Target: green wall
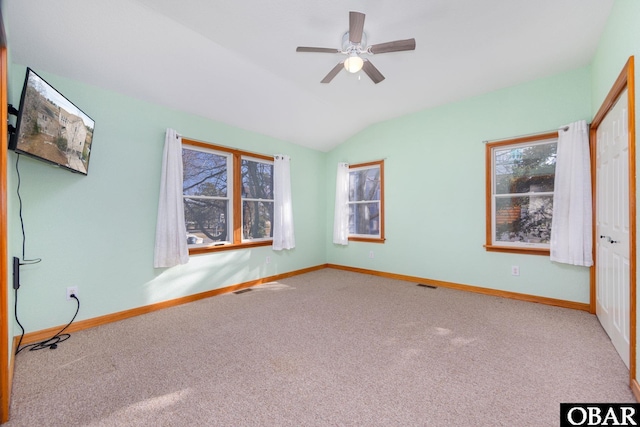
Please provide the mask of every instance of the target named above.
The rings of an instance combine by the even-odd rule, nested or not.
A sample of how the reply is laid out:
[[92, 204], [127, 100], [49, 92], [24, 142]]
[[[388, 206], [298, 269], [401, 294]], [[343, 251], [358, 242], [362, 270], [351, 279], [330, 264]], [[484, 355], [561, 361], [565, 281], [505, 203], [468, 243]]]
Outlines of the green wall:
[[[76, 175], [21, 156], [20, 164], [28, 258], [42, 257], [43, 263], [23, 267], [18, 312], [27, 332], [66, 324], [76, 307], [64, 298], [66, 286], [78, 286], [82, 307], [78, 319], [85, 319], [159, 302], [275, 274], [330, 263], [586, 303], [589, 299], [589, 269], [551, 263], [548, 257], [487, 252], [483, 248], [485, 232], [484, 141], [552, 130], [582, 118], [590, 121], [627, 58], [640, 47], [637, 24], [640, 20], [640, 5], [634, 0], [617, 0], [593, 65], [370, 126], [327, 154], [145, 102], [36, 70], [97, 121], [89, 176]], [[152, 268], [157, 200], [164, 132], [168, 126], [191, 138], [267, 154], [284, 153], [292, 156], [293, 189], [297, 247], [294, 251], [276, 253], [268, 247], [194, 256], [187, 265], [169, 269]], [[356, 163], [385, 158], [386, 188], [386, 244], [351, 243], [347, 248], [331, 244], [336, 164], [340, 161]], [[9, 248], [11, 253], [21, 257], [21, 241], [16, 190], [15, 154], [9, 153]], [[17, 105], [26, 67], [12, 63], [10, 70], [10, 102]], [[521, 276], [510, 276], [513, 265], [520, 266]]]
[[637, 57], [640, 52], [640, 2], [633, 0], [616, 0], [592, 63], [592, 112], [594, 117], [619, 74], [630, 56], [636, 56], [635, 61], [639, 61]]
[[[318, 265], [325, 263], [324, 238], [325, 154], [261, 135], [151, 104], [35, 70], [95, 120], [96, 125], [88, 176], [78, 175], [23, 156], [19, 163], [24, 220], [27, 237], [27, 258], [42, 258], [42, 263], [23, 267], [18, 310], [21, 322], [28, 332], [66, 324], [74, 313], [75, 301], [66, 301], [66, 286], [78, 286], [81, 305], [79, 320], [90, 318], [210, 290], [263, 277]], [[293, 207], [297, 248], [290, 251], [275, 252], [269, 247], [229, 251], [191, 257], [189, 264], [171, 269], [153, 269], [153, 253], [164, 134], [169, 127], [190, 138], [264, 154], [286, 153], [291, 156]], [[11, 152], [9, 158], [10, 254], [22, 257], [15, 166], [16, 154]], [[13, 64], [10, 69], [10, 103], [18, 104], [26, 67]], [[268, 265], [265, 261], [267, 256], [272, 258]]]
[[[386, 244], [352, 242], [346, 248], [332, 243], [332, 203], [327, 204], [327, 262], [419, 277], [586, 303], [589, 299], [589, 269], [551, 263], [548, 256], [507, 254], [485, 251], [485, 148], [483, 141], [553, 130], [572, 121], [591, 118], [590, 73], [588, 67], [454, 103], [374, 125], [344, 143], [330, 153], [327, 159], [327, 200], [333, 200], [337, 162], [343, 161], [354, 163], [385, 158], [385, 184]], [[520, 276], [512, 277], [510, 268], [515, 265], [520, 266]], [[374, 259], [369, 258], [369, 251], [374, 251]]]
[[[630, 56], [634, 56], [636, 89], [635, 93], [636, 107], [636, 147], [640, 140], [638, 133], [640, 122], [640, 111], [638, 107], [638, 90], [637, 85], [640, 80], [640, 75], [638, 71], [640, 56], [640, 3], [636, 0], [616, 0], [592, 64], [592, 88], [593, 92], [592, 103], [592, 116], [596, 114], [608, 93]], [[640, 363], [640, 352], [636, 351], [636, 364]], [[640, 164], [636, 155], [636, 170], [640, 172]], [[640, 189], [640, 182], [636, 174], [636, 189]], [[638, 276], [639, 269], [636, 276], [636, 283], [640, 285], [640, 276]], [[640, 258], [636, 258], [636, 265], [640, 265]], [[636, 300], [636, 306], [640, 308], [640, 300]], [[636, 216], [636, 225], [640, 217]], [[640, 197], [636, 193], [636, 198]], [[640, 209], [636, 212], [640, 214]], [[636, 330], [640, 331], [637, 326]]]

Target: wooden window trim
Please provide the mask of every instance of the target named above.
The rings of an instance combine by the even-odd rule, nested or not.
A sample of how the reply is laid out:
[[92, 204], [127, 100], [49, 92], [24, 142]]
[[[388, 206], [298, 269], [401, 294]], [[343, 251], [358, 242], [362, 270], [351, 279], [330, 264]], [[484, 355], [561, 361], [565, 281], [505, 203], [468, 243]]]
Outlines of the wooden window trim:
[[194, 255], [232, 250], [243, 249], [272, 245], [273, 240], [269, 239], [252, 242], [242, 241], [242, 202], [241, 164], [243, 156], [273, 162], [275, 157], [232, 148], [189, 139], [183, 137], [182, 144], [224, 152], [232, 154], [233, 172], [233, 197], [231, 202], [233, 211], [233, 222], [232, 227], [233, 243], [228, 244], [203, 246], [189, 248], [189, 255]]
[[385, 243], [386, 240], [385, 235], [385, 214], [384, 191], [384, 160], [380, 160], [363, 163], [349, 165], [349, 169], [378, 166], [380, 170], [380, 179], [381, 183], [380, 194], [380, 237], [371, 238], [359, 236], [348, 237], [348, 241], [374, 243]]
[[616, 103], [623, 91], [627, 88], [628, 106], [628, 127], [629, 149], [628, 155], [629, 167], [629, 208], [630, 228], [629, 232], [630, 248], [629, 257], [630, 261], [629, 272], [629, 296], [630, 306], [629, 311], [630, 339], [629, 348], [630, 352], [629, 361], [629, 384], [636, 399], [640, 401], [640, 386], [637, 379], [637, 365], [636, 361], [637, 345], [637, 249], [636, 243], [637, 239], [636, 211], [637, 207], [636, 170], [636, 140], [635, 73], [634, 56], [630, 56], [607, 95], [593, 119], [590, 127], [592, 196], [592, 243], [594, 264], [590, 269], [590, 313], [596, 314], [596, 299], [597, 291], [596, 268], [598, 261], [596, 250], [596, 235], [597, 193], [596, 189], [597, 171], [596, 164], [597, 142], [597, 133], [603, 120]]
[[225, 152], [240, 156], [247, 156], [259, 159], [270, 161], [274, 162], [274, 156], [270, 156], [227, 147], [223, 146], [216, 145], [204, 142], [183, 138], [182, 144], [190, 145], [213, 150]]
[[485, 180], [486, 210], [485, 214], [486, 222], [486, 232], [484, 249], [489, 252], [497, 252], [536, 255], [550, 256], [550, 249], [546, 248], [519, 246], [494, 245], [492, 235], [492, 209], [493, 211], [492, 198], [493, 165], [492, 150], [497, 147], [540, 141], [551, 139], [558, 139], [558, 132], [549, 132], [539, 134], [520, 137], [485, 143]]

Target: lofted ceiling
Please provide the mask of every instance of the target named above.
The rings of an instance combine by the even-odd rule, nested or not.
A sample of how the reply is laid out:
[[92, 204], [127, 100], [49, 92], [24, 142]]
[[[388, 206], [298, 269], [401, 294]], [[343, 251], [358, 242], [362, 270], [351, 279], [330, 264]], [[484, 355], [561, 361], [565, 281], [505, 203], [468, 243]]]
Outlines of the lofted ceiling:
[[[373, 123], [588, 65], [591, 61], [614, 0], [316, 0], [120, 0], [98, 1], [74, 0], [3, 0], [11, 61], [32, 67], [36, 72], [44, 71], [326, 152]], [[345, 56], [338, 54], [296, 52], [296, 46], [340, 48], [342, 36], [349, 28], [349, 10], [366, 13], [364, 28], [369, 45], [415, 37], [417, 50], [381, 54], [368, 57], [387, 79], [376, 85], [362, 71], [352, 75], [343, 70], [328, 85], [319, 82]]]

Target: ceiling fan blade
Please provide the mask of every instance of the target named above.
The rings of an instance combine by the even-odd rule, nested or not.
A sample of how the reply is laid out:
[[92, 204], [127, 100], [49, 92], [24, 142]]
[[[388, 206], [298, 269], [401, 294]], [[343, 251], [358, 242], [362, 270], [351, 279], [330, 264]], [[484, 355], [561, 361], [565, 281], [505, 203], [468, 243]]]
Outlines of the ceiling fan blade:
[[400, 51], [415, 50], [416, 45], [414, 37], [410, 39], [393, 41], [374, 45], [370, 46], [369, 49], [371, 53], [376, 54], [392, 52]]
[[326, 53], [338, 53], [341, 51], [335, 48], [330, 48], [310, 47], [297, 47], [295, 52], [305, 52]]
[[384, 80], [385, 78], [380, 72], [370, 61], [366, 60], [364, 60], [363, 66], [363, 70], [372, 80], [375, 84], [376, 84]]
[[343, 62], [339, 62], [324, 78], [321, 82], [322, 83], [328, 83], [340, 72], [342, 68], [344, 68]]
[[349, 16], [349, 39], [352, 43], [357, 44], [361, 43], [364, 25], [365, 17], [364, 13], [350, 11]]

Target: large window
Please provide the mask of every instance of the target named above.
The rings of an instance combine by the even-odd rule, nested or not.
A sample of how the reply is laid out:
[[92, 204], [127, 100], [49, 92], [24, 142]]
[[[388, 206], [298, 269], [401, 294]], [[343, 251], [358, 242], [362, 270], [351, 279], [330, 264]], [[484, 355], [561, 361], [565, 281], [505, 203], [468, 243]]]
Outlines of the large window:
[[195, 253], [236, 248], [242, 246], [269, 245], [273, 239], [272, 222], [274, 205], [273, 194], [273, 158], [270, 157], [183, 139], [183, 191], [187, 240], [191, 254]]
[[485, 246], [487, 250], [525, 252], [548, 254], [551, 230], [557, 144], [557, 133], [551, 133], [515, 139], [488, 143], [486, 149], [487, 175], [487, 238]]
[[349, 240], [384, 242], [384, 165], [383, 160], [364, 164], [351, 165], [349, 172]]

